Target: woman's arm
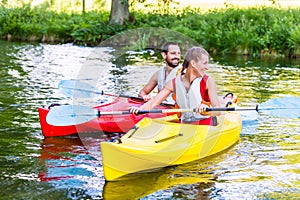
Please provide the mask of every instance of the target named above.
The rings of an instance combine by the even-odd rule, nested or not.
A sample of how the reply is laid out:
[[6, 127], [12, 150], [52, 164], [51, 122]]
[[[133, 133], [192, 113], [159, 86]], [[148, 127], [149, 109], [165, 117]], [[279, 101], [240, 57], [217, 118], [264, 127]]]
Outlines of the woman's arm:
[[207, 81], [207, 84], [208, 94], [210, 98], [212, 108], [213, 107], [220, 107], [220, 103], [219, 98], [217, 94], [217, 90], [215, 82], [213, 78], [211, 77], [209, 77]]
[[171, 93], [173, 91], [172, 86], [172, 81], [170, 81], [166, 83], [164, 87], [154, 98], [149, 101], [145, 103], [140, 107], [131, 107], [130, 110], [131, 113], [137, 114], [139, 110], [150, 110], [161, 104]]
[[[210, 100], [211, 106], [214, 107], [220, 107], [220, 103], [219, 98], [217, 94], [217, 90], [215, 82], [213, 78], [211, 77], [210, 76], [207, 80], [207, 87], [208, 93]], [[204, 115], [212, 115], [212, 116], [216, 115], [220, 115], [222, 113], [220, 112], [208, 112], [204, 111], [209, 107], [205, 104], [201, 104], [198, 108], [198, 112], [199, 112]]]

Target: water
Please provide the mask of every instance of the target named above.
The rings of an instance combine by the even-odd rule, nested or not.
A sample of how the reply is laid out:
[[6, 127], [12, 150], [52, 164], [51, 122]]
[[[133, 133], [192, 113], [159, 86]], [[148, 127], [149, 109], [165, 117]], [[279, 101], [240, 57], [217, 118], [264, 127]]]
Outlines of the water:
[[[44, 138], [40, 129], [37, 108], [42, 105], [47, 106], [52, 103], [80, 103], [88, 105], [110, 100], [110, 97], [96, 96], [90, 102], [80, 99], [68, 99], [57, 88], [59, 81], [67, 79], [83, 79], [92, 83], [100, 90], [117, 94], [122, 92], [134, 96], [149, 77], [162, 63], [160, 57], [152, 53], [144, 60], [145, 55], [133, 54], [114, 58], [112, 48], [95, 48], [74, 46], [70, 44], [60, 45], [12, 43], [0, 41], [1, 64], [0, 127], [0, 141], [1, 151], [0, 163], [1, 199], [167, 199], [293, 199], [300, 198], [300, 119], [275, 117], [264, 113], [242, 112], [243, 126], [239, 143], [224, 152], [209, 158], [175, 167], [170, 167], [146, 174], [136, 175], [129, 180], [105, 183], [100, 160], [86, 149], [99, 151], [99, 142], [110, 139], [107, 135], [88, 136], [83, 139], [76, 136]], [[268, 58], [258, 59], [239, 57], [226, 57], [212, 56], [215, 63], [211, 65], [209, 73], [216, 79], [220, 95], [232, 91], [239, 96], [240, 106], [254, 106], [275, 98], [290, 96], [300, 97], [300, 71], [299, 60], [272, 59]]]

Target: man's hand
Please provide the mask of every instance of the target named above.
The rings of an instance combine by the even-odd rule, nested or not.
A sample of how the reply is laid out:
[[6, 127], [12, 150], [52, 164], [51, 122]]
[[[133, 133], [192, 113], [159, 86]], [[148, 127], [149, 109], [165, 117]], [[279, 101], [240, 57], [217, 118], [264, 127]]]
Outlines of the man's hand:
[[142, 98], [145, 100], [143, 101], [148, 101], [152, 99], [152, 96], [150, 95], [144, 95]]

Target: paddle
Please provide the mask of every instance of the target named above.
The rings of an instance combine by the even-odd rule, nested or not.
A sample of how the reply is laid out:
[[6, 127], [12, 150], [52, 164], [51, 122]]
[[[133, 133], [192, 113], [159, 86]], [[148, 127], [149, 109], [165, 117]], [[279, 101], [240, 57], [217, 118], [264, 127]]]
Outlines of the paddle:
[[[132, 114], [128, 111], [99, 111], [87, 106], [71, 105], [64, 105], [51, 108], [46, 118], [46, 120], [49, 124], [57, 126], [63, 126], [74, 125], [84, 123], [101, 116], [106, 115], [117, 115]], [[275, 116], [291, 118], [300, 118], [300, 98], [296, 97], [288, 97], [284, 98], [273, 99], [267, 102], [261, 104], [262, 106], [267, 105], [279, 105], [282, 107], [265, 107], [259, 108], [259, 106], [253, 107], [241, 107], [209, 108], [206, 109], [207, 112], [214, 111], [264, 111], [269, 114]], [[138, 114], [155, 113], [166, 113], [189, 112], [195, 112], [195, 109], [170, 109], [158, 110], [140, 110]], [[289, 110], [289, 112], [286, 111]]]
[[85, 82], [81, 82], [80, 80], [63, 80], [59, 82], [58, 87], [61, 91], [62, 93], [68, 97], [86, 98], [90, 98], [94, 94], [98, 95], [102, 95], [118, 97], [130, 98], [139, 100], [144, 101], [144, 99], [139, 97], [137, 97], [121, 94], [112, 94], [96, 91], [96, 88], [89, 84]]
[[259, 110], [264, 110], [264, 113], [267, 113], [268, 115], [280, 117], [285, 118], [300, 118], [300, 97], [290, 96], [287, 97], [277, 98], [271, 99], [265, 102], [261, 103], [260, 107], [264, 107], [263, 108]]
[[[87, 98], [93, 97], [92, 96], [92, 94], [119, 97], [134, 99], [141, 101], [144, 101], [144, 99], [140, 97], [136, 97], [122, 94], [112, 94], [96, 91], [95, 87], [85, 82], [81, 82], [80, 80], [74, 80], [70, 79], [72, 80], [63, 80], [59, 82], [58, 87], [61, 91], [62, 93], [68, 97]], [[165, 106], [174, 106], [174, 103], [173, 103], [165, 101], [160, 105]]]
[[[63, 126], [74, 125], [84, 123], [89, 121], [97, 117], [100, 117], [106, 115], [122, 115], [131, 114], [129, 110], [125, 111], [99, 111], [87, 106], [71, 105], [63, 105], [59, 106], [56, 106], [50, 109], [49, 113], [47, 115], [46, 120], [49, 124], [57, 126]], [[140, 110], [138, 114], [155, 113], [162, 113], [195, 112], [197, 109], [164, 109], [162, 110], [156, 109], [152, 110]], [[228, 108], [207, 108], [206, 110], [207, 112], [214, 111], [239, 111], [256, 110], [257, 112], [257, 107], [253, 108], [240, 108], [230, 107]]]

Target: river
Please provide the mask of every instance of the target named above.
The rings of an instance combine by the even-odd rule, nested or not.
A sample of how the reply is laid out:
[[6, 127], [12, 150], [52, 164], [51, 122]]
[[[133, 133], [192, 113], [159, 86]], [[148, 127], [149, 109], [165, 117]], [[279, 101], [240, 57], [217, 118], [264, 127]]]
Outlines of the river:
[[[89, 102], [67, 98], [56, 88], [59, 81], [67, 79], [78, 79], [92, 81], [98, 89], [117, 94], [122, 93], [135, 96], [152, 73], [162, 65], [161, 57], [153, 52], [133, 52], [117, 57], [111, 47], [82, 47], [69, 44], [34, 44], [0, 41], [1, 58], [0, 125], [0, 142], [1, 150], [0, 165], [1, 199], [194, 199], [300, 199], [300, 119], [281, 118], [264, 114], [242, 112], [243, 126], [239, 142], [228, 150], [212, 157], [179, 166], [162, 169], [154, 172], [138, 175], [129, 180], [116, 182], [105, 182], [100, 161], [91, 154], [78, 136], [44, 138], [40, 128], [37, 107], [54, 103], [72, 103], [93, 104], [111, 100], [110, 98], [98, 95]], [[254, 106], [274, 98], [290, 96], [300, 97], [300, 59], [266, 58], [250, 58], [239, 56], [217, 56], [213, 57], [208, 73], [215, 78], [220, 95], [230, 91], [239, 96], [240, 106]], [[90, 142], [92, 148], [99, 148], [100, 141], [109, 139], [102, 134]]]

